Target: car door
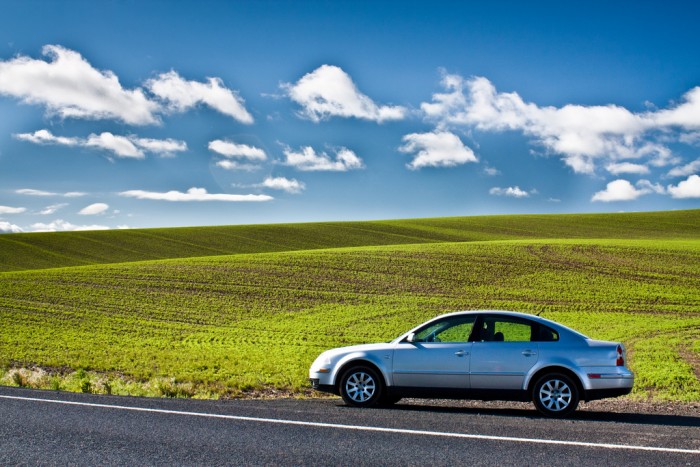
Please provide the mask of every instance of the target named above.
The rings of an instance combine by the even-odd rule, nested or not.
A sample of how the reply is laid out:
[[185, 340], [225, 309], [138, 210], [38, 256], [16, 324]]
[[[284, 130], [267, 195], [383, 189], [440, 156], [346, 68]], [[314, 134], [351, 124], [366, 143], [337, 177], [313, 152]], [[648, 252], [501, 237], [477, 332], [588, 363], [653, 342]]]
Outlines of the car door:
[[392, 375], [394, 386], [412, 388], [434, 388], [465, 389], [469, 388], [469, 355], [471, 351], [472, 344], [469, 340], [475, 319], [475, 315], [450, 317], [430, 324], [416, 332], [412, 342], [403, 341], [398, 343], [394, 349]]
[[470, 380], [472, 389], [517, 390], [522, 388], [526, 374], [534, 366], [538, 359], [538, 344], [532, 337], [537, 328], [535, 323], [525, 319], [503, 315], [484, 315], [479, 321], [474, 333], [474, 342], [471, 350], [470, 363]]

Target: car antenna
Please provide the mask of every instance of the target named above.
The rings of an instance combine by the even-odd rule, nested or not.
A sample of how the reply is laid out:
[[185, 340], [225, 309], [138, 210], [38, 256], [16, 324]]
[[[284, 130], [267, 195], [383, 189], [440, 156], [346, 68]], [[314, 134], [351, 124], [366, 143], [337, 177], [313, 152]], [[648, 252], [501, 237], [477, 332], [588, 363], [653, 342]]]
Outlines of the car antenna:
[[541, 313], [542, 313], [546, 310], [542, 309], [540, 311], [536, 313], [536, 317], [537, 316], [539, 317]]

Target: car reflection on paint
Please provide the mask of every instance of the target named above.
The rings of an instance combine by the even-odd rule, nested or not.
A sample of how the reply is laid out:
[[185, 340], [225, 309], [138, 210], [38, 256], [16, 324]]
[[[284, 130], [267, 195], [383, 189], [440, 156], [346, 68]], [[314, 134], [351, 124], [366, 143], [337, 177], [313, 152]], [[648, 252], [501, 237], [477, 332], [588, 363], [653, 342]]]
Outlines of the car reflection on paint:
[[439, 316], [405, 333], [389, 343], [360, 345], [329, 350], [317, 357], [310, 370], [310, 381], [315, 389], [340, 395], [348, 405], [363, 407], [394, 404], [404, 397], [532, 401], [539, 412], [549, 417], [565, 417], [575, 410], [579, 402], [624, 395], [631, 392], [634, 380], [632, 372], [625, 366], [626, 356], [623, 343], [593, 340], [565, 326], [537, 316], [507, 311], [465, 311]]

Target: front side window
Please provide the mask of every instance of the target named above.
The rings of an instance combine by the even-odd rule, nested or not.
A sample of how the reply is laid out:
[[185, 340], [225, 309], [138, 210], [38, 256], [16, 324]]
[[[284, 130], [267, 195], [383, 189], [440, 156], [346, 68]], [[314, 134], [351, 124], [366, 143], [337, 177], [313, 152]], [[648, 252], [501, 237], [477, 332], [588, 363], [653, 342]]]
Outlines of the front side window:
[[468, 342], [470, 337], [475, 320], [475, 316], [457, 317], [448, 318], [432, 324], [427, 327], [422, 329], [415, 333], [414, 342], [436, 342], [455, 343]]

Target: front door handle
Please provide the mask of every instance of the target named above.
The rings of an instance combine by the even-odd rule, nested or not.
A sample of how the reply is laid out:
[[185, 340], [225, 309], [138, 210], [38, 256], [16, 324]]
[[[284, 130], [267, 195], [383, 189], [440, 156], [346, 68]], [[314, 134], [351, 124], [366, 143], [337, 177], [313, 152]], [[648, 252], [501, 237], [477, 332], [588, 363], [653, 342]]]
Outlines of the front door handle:
[[524, 350], [521, 354], [527, 357], [533, 356], [537, 354], [537, 352], [530, 350]]
[[455, 355], [459, 357], [466, 356], [464, 355], [469, 355], [469, 353], [463, 350], [458, 350], [460, 351], [455, 352]]

